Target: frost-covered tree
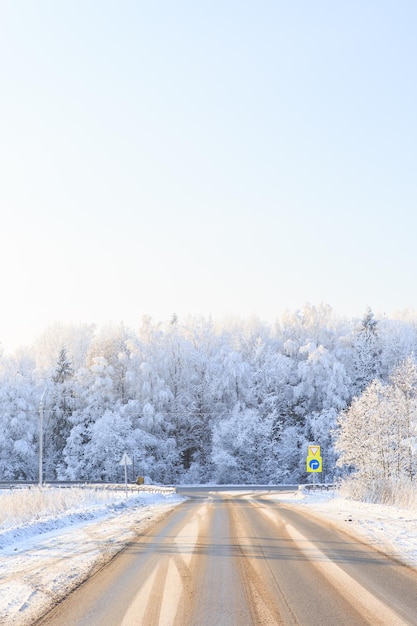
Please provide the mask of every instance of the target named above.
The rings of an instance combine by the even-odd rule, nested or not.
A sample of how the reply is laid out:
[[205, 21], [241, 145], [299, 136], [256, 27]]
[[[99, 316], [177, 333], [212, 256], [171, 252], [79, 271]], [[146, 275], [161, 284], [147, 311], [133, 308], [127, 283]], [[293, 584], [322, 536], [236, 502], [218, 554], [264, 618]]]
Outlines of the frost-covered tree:
[[103, 357], [96, 357], [90, 367], [78, 371], [76, 377], [77, 405], [70, 418], [72, 426], [63, 454], [66, 466], [65, 475], [71, 479], [89, 479], [89, 462], [85, 455], [86, 448], [91, 440], [93, 427], [96, 421], [104, 415], [107, 410], [113, 411], [117, 408], [114, 393], [114, 383], [112, 377], [112, 369]]
[[[329, 478], [334, 477], [335, 463], [332, 435], [336, 422], [337, 415], [346, 405], [349, 397], [348, 378], [343, 364], [338, 361], [335, 354], [321, 345], [319, 346], [310, 343], [299, 350], [308, 357], [299, 363], [298, 370], [300, 382], [294, 390], [297, 398], [302, 399], [304, 414], [304, 434], [306, 443], [314, 442], [320, 445], [323, 459], [323, 472]], [[302, 454], [300, 460], [300, 469], [304, 470], [305, 456], [305, 446], [303, 446]]]
[[[45, 471], [48, 479], [55, 476], [87, 479], [117, 475], [117, 458], [123, 446], [128, 448], [139, 474], [164, 482], [213, 480], [216, 476], [238, 480], [306, 480], [305, 457], [307, 443], [316, 442], [322, 447], [324, 476], [330, 477], [334, 459], [334, 437], [356, 440], [357, 433], [373, 442], [379, 451], [383, 447], [381, 476], [415, 476], [414, 458], [410, 445], [415, 435], [413, 353], [417, 348], [417, 316], [410, 312], [393, 320], [377, 320], [369, 309], [358, 329], [354, 320], [338, 320], [329, 306], [306, 304], [301, 310], [285, 315], [273, 327], [254, 318], [247, 320], [180, 319], [175, 315], [167, 324], [144, 318], [136, 332], [121, 325], [97, 330], [93, 325], [67, 328], [58, 325], [49, 329], [33, 346], [21, 351], [11, 359], [0, 354], [0, 465], [11, 476], [37, 475], [39, 400], [44, 391]], [[267, 460], [259, 476], [242, 461], [256, 462], [255, 450], [262, 446]], [[357, 456], [346, 464], [360, 469], [360, 450], [352, 446]], [[347, 460], [345, 447], [337, 452]], [[370, 422], [375, 427], [367, 435]]]
[[38, 478], [39, 442], [40, 431], [39, 424], [39, 401], [40, 397], [30, 373], [24, 368], [20, 369], [18, 363], [11, 360], [3, 360], [0, 372], [0, 476], [7, 480], [18, 479], [34, 480]]
[[299, 382], [297, 363], [286, 355], [280, 353], [273, 343], [263, 344], [259, 342], [253, 356], [251, 386], [254, 399], [254, 403], [263, 419], [269, 421], [271, 425], [270, 437], [274, 445], [274, 450], [279, 459], [277, 476], [277, 480], [298, 480], [304, 471], [304, 466], [301, 470], [302, 460], [302, 444], [304, 437], [303, 417], [298, 411], [298, 401], [294, 392], [295, 387]]
[[392, 395], [393, 419], [395, 425], [394, 430], [396, 437], [395, 446], [398, 451], [397, 466], [397, 471], [398, 475], [404, 475], [411, 479], [414, 478], [417, 472], [417, 460], [413, 454], [416, 447], [417, 439], [417, 365], [414, 357], [410, 355], [399, 365], [394, 370], [389, 379], [390, 387]]
[[215, 359], [214, 368], [216, 384], [216, 411], [218, 415], [227, 414], [237, 405], [243, 406], [250, 406], [252, 403], [250, 382], [251, 378], [250, 364], [242, 359], [242, 355], [224, 344], [216, 355]]
[[171, 395], [165, 416], [165, 425], [167, 437], [175, 443], [175, 449], [180, 460], [179, 472], [189, 469], [198, 446], [195, 436], [195, 427], [196, 423], [194, 419], [192, 397], [190, 382], [192, 374], [191, 367], [193, 347], [184, 335], [176, 317], [171, 322], [164, 335], [163, 346], [164, 357], [162, 361], [162, 374], [170, 390]]
[[275, 482], [280, 480], [280, 469], [278, 465], [274, 441], [271, 435], [271, 422], [262, 419], [258, 412], [252, 409], [241, 409], [237, 407], [230, 417], [219, 422], [213, 431], [213, 451], [214, 479], [221, 484], [246, 483], [251, 484]]
[[64, 345], [60, 350], [52, 379], [46, 388], [44, 406], [45, 410], [44, 431], [44, 475], [46, 480], [51, 480], [63, 475], [65, 466], [63, 454], [71, 429], [71, 417], [75, 407], [75, 390], [73, 381], [74, 371], [67, 354], [67, 350]]
[[277, 336], [286, 353], [296, 358], [301, 347], [309, 344], [320, 345], [329, 350], [333, 350], [339, 336], [345, 332], [343, 323], [336, 318], [330, 306], [325, 304], [316, 306], [306, 303], [302, 309], [292, 313], [288, 312], [282, 316], [280, 323], [277, 326]]
[[368, 308], [362, 320], [360, 328], [354, 339], [353, 348], [354, 352], [353, 361], [353, 378], [352, 395], [359, 396], [369, 383], [379, 377], [381, 372], [381, 346], [378, 331], [378, 323], [371, 309]]
[[[91, 480], [98, 480], [112, 482], [122, 482], [124, 478], [124, 467], [119, 465], [125, 451], [132, 460], [135, 455], [135, 441], [129, 417], [117, 412], [107, 409], [102, 416], [92, 423], [90, 431], [91, 435], [89, 442], [85, 445], [84, 450], [85, 463], [84, 470]], [[132, 471], [134, 468], [129, 466], [129, 480], [133, 479]]]
[[339, 428], [337, 436], [336, 450], [340, 453], [338, 464], [353, 470], [356, 476], [369, 485], [370, 481], [412, 479], [417, 474], [417, 459], [412, 455], [413, 445], [417, 438], [417, 367], [413, 357], [408, 357], [394, 372], [387, 383], [376, 380], [369, 384], [361, 396], [354, 399], [350, 407], [339, 416]]
[[208, 479], [212, 472], [212, 437], [213, 425], [216, 421], [219, 408], [217, 404], [218, 392], [217, 364], [215, 358], [221, 344], [211, 320], [196, 320], [188, 332], [187, 336], [192, 346], [190, 354], [189, 373], [191, 429], [193, 440], [193, 447], [189, 465], [184, 474], [184, 479], [188, 482], [201, 482]]
[[128, 400], [128, 384], [127, 380], [128, 374], [130, 351], [130, 342], [133, 336], [133, 332], [122, 323], [118, 326], [109, 325], [105, 327], [99, 332], [90, 346], [89, 352], [87, 356], [87, 365], [91, 365], [98, 358], [104, 358], [108, 366], [108, 374], [111, 378], [113, 382], [113, 392], [120, 402], [124, 405]]
[[392, 465], [391, 442], [393, 434], [390, 417], [392, 413], [390, 406], [390, 392], [386, 384], [375, 379], [367, 388], [360, 397], [354, 398], [350, 406], [339, 415], [338, 422], [339, 429], [336, 444], [336, 449], [339, 453], [338, 466], [352, 471], [360, 478], [368, 482], [380, 478], [388, 478], [396, 465]]
[[65, 347], [67, 356], [75, 370], [85, 366], [87, 355], [94, 337], [96, 327], [92, 324], [63, 324], [57, 322], [48, 326], [42, 334], [38, 337], [30, 348], [30, 353], [34, 360], [38, 371], [44, 372], [46, 376], [52, 375], [55, 371], [57, 359], [57, 355], [64, 345]]
[[387, 380], [392, 371], [411, 355], [417, 353], [417, 330], [414, 326], [400, 319], [383, 319], [378, 322], [378, 332], [381, 349], [381, 378]]

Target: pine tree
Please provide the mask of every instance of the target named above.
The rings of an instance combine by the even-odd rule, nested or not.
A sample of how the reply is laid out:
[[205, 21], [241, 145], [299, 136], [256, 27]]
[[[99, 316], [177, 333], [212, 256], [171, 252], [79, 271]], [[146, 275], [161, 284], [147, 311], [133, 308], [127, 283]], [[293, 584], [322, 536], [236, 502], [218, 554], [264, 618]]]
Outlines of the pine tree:
[[49, 382], [45, 396], [44, 443], [44, 475], [46, 480], [57, 479], [63, 472], [64, 465], [63, 453], [71, 428], [71, 417], [75, 407], [75, 403], [73, 383], [74, 370], [67, 354], [67, 350], [64, 345], [59, 352], [54, 373], [52, 377], [52, 386]]
[[381, 368], [381, 347], [378, 332], [378, 323], [374, 316], [373, 312], [368, 308], [362, 320], [361, 326], [354, 340], [354, 356], [353, 379], [353, 385], [352, 392], [354, 396], [359, 396], [369, 383], [380, 376]]

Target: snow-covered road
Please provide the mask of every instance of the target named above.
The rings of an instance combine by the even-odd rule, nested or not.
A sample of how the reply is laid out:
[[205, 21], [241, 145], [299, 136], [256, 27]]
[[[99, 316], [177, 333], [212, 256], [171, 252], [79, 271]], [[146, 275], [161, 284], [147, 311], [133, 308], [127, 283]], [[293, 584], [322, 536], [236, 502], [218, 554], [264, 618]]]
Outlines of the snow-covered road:
[[[31, 624], [59, 599], [81, 583], [87, 577], [106, 562], [136, 535], [183, 500], [179, 495], [142, 494], [114, 501], [114, 506], [97, 506], [93, 509], [52, 519], [41, 520], [17, 529], [0, 529], [0, 623], [5, 626], [27, 626]], [[276, 494], [272, 492], [268, 496], [296, 507], [308, 507], [310, 513], [320, 516], [348, 532], [361, 538], [380, 550], [395, 556], [412, 567], [417, 568], [417, 513], [386, 506], [359, 503], [346, 500], [333, 493], [310, 493], [292, 492]]]

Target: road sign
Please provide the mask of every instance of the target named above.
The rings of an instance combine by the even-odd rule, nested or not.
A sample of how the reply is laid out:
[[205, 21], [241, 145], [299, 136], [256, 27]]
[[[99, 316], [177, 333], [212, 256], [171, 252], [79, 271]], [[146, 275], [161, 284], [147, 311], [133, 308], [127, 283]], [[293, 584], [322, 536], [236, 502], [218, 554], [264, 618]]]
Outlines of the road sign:
[[125, 453], [124, 453], [119, 463], [119, 465], [124, 466], [125, 483], [126, 493], [126, 498], [127, 496], [127, 465], [132, 465], [132, 461], [129, 456]]
[[314, 473], [322, 472], [322, 458], [319, 456], [308, 456], [306, 460], [306, 471], [309, 472], [316, 472]]
[[311, 457], [320, 457], [320, 446], [316, 445], [311, 445], [309, 446], [308, 447], [308, 456]]
[[120, 461], [119, 465], [123, 466], [124, 465], [132, 465], [132, 461], [128, 455], [126, 454], [128, 453], [124, 453]]

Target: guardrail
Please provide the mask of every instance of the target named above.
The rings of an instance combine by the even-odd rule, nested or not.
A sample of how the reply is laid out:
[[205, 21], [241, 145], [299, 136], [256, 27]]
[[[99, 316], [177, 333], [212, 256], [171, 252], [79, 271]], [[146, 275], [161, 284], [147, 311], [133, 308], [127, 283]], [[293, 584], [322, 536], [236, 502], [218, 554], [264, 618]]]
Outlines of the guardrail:
[[308, 483], [310, 484], [302, 484], [298, 486], [298, 490], [303, 491], [303, 490], [308, 491], [314, 491], [316, 490], [327, 491], [336, 489], [337, 485], [334, 483], [327, 483], [319, 484], [321, 483], [314, 484]]
[[[171, 486], [153, 485], [145, 485], [114, 483], [90, 483], [74, 481], [46, 481], [42, 486], [46, 488], [76, 488], [83, 489], [104, 490], [123, 491], [136, 492], [159, 493], [167, 494], [176, 492], [176, 487]], [[2, 481], [0, 484], [0, 489], [20, 489], [38, 487], [38, 481]]]
[[89, 489], [105, 490], [122, 491], [137, 492], [158, 493], [167, 494], [176, 492], [176, 487], [169, 487], [158, 485], [143, 485], [129, 484], [125, 485], [119, 484], [78, 484], [76, 488]]
[[[124, 483], [85, 482], [77, 481], [45, 481], [43, 487], [53, 487], [66, 488], [75, 487], [83, 489], [126, 490], [134, 492], [165, 493], [172, 493], [177, 491], [177, 486], [172, 486], [154, 485], [150, 484]], [[183, 486], [179, 485], [178, 489], [185, 491], [188, 489], [195, 489], [199, 487], [212, 487], [213, 489], [226, 490], [230, 489], [245, 490], [252, 488], [269, 490], [280, 489], [295, 489], [308, 491], [315, 490], [332, 490], [338, 488], [335, 483], [308, 483], [304, 484], [261, 485], [189, 485]], [[12, 489], [36, 487], [39, 483], [36, 481], [0, 481], [0, 489]]]

